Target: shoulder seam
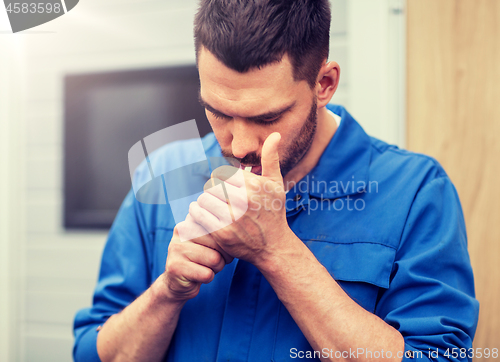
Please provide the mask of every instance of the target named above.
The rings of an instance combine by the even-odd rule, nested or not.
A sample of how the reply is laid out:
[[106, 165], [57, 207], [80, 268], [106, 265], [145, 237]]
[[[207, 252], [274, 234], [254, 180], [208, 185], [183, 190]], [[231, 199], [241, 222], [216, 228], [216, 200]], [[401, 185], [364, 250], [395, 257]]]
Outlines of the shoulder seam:
[[449, 177], [444, 170], [442, 166], [434, 157], [424, 154], [411, 151], [404, 149], [397, 148], [389, 146], [384, 150], [383, 150], [372, 142], [372, 147], [378, 151], [381, 154], [385, 152], [390, 152], [406, 157], [410, 157], [415, 156], [419, 158], [424, 159], [431, 162], [438, 170], [438, 178], [445, 177]]

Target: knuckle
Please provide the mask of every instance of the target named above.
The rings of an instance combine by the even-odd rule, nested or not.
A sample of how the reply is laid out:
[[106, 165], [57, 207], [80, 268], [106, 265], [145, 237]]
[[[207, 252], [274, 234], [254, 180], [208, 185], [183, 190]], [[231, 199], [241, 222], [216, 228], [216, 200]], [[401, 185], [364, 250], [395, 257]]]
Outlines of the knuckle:
[[172, 258], [167, 258], [166, 267], [165, 266], [165, 271], [167, 274], [168, 275], [179, 275], [180, 273], [181, 268], [180, 267], [180, 263], [176, 260], [172, 260]]
[[209, 189], [213, 187], [213, 183], [212, 179], [209, 179], [204, 185], [203, 189], [205, 192]]
[[168, 250], [169, 254], [172, 253], [176, 253], [179, 249], [179, 243], [177, 242], [171, 242], [169, 245]]
[[196, 201], [194, 201], [190, 203], [189, 208], [189, 213], [195, 212], [198, 205]]
[[213, 269], [215, 273], [219, 273], [223, 269], [226, 264], [225, 259], [221, 256], [220, 255], [219, 261], [214, 267], [214, 269]]
[[207, 255], [207, 262], [211, 267], [215, 267], [216, 266], [220, 263], [221, 257], [220, 253], [215, 251], [211, 252]]
[[212, 281], [214, 277], [214, 273], [211, 269], [205, 268], [205, 269], [199, 272], [199, 278], [200, 282], [207, 283], [211, 282]]
[[187, 222], [185, 221], [183, 221], [179, 223], [176, 226], [177, 232], [180, 234], [184, 233], [188, 230], [186, 230]]
[[209, 194], [205, 193], [203, 193], [198, 197], [197, 202], [197, 204], [200, 206], [206, 205], [209, 199]]
[[180, 241], [172, 241], [168, 246], [168, 251], [170, 252], [177, 253], [184, 249], [184, 244]]

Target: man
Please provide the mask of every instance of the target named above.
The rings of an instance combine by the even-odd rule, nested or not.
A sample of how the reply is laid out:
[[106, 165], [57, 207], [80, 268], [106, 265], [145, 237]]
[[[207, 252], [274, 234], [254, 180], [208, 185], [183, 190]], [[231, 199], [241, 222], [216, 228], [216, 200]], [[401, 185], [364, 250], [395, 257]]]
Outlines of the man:
[[[208, 182], [204, 193], [190, 207], [186, 220], [176, 225], [169, 205], [143, 205], [129, 193], [109, 234], [92, 308], [80, 311], [75, 320], [75, 361], [282, 361], [300, 358], [315, 360], [447, 360], [453, 348], [471, 348], [478, 313], [460, 203], [452, 183], [437, 162], [426, 156], [413, 154], [369, 137], [342, 107], [327, 105], [338, 86], [340, 69], [336, 62], [327, 62], [330, 12], [327, 0], [270, 1], [203, 0], [195, 20], [196, 52], [201, 84], [200, 97], [214, 132], [202, 139], [207, 157], [229, 156], [238, 161], [243, 177], [234, 177], [236, 170], [227, 165], [205, 175]], [[152, 157], [177, 166], [176, 154], [189, 161], [192, 140], [166, 147]], [[215, 186], [223, 181], [232, 199]], [[197, 236], [182, 242], [178, 234]], [[227, 206], [242, 217], [228, 216]]]

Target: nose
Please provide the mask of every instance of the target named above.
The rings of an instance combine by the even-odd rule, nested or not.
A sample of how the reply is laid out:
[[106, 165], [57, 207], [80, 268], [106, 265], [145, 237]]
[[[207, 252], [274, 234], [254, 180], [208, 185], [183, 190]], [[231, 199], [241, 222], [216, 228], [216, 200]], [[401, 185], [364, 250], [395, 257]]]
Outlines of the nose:
[[238, 158], [243, 158], [247, 155], [251, 153], [255, 153], [259, 154], [259, 148], [260, 144], [258, 135], [256, 130], [251, 123], [246, 121], [243, 119], [233, 119], [232, 141], [231, 146], [233, 155]]

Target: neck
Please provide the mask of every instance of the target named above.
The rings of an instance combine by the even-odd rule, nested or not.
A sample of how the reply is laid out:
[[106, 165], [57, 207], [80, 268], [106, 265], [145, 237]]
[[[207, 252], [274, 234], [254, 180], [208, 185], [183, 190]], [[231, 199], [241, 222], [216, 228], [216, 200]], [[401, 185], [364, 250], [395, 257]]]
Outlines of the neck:
[[285, 190], [289, 190], [291, 188], [311, 171], [315, 167], [324, 151], [335, 133], [337, 128], [336, 120], [327, 111], [326, 107], [323, 107], [318, 110], [317, 129], [312, 143], [310, 148], [301, 161], [289, 172], [285, 175], [284, 180]]

